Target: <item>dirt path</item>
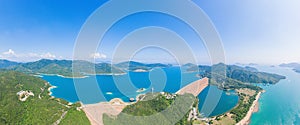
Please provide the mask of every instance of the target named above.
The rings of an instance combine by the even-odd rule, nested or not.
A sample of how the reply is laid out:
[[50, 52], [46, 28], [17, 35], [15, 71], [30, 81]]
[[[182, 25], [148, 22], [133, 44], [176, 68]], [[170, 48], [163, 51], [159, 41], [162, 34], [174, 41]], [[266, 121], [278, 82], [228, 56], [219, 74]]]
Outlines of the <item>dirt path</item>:
[[63, 113], [60, 118], [61, 119], [59, 119], [54, 123], [52, 124], [55, 125], [61, 124], [60, 123], [63, 118], [64, 118], [68, 111], [67, 111], [63, 112]]
[[41, 92], [39, 93], [38, 98], [41, 99], [41, 95], [45, 90], [47, 86], [48, 83], [43, 83], [45, 84], [43, 88], [41, 88]]

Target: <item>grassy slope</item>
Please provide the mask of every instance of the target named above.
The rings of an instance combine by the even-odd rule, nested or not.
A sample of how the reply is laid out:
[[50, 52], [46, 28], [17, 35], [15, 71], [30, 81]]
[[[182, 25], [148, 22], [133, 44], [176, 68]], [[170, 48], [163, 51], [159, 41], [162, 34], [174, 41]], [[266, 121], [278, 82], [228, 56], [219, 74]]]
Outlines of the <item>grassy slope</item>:
[[132, 105], [129, 105], [121, 112], [136, 116], [146, 116], [154, 114], [162, 111], [171, 105], [174, 100], [167, 100], [164, 96], [160, 95], [158, 95], [155, 99], [147, 101], [141, 101], [137, 103]]
[[[184, 94], [186, 95], [177, 96], [175, 100], [167, 100], [164, 96], [160, 95], [159, 95], [153, 99], [145, 101], [140, 101], [132, 105], [127, 106], [116, 118], [112, 118], [109, 116], [105, 115], [103, 116], [104, 122], [105, 125], [113, 125], [128, 124], [132, 125], [136, 124], [137, 125], [142, 124], [146, 125], [159, 124], [175, 124], [180, 125], [191, 124], [187, 121], [187, 117], [186, 115], [190, 109], [191, 106], [194, 102], [196, 98], [192, 96], [194, 95], [188, 94]], [[144, 117], [139, 117], [141, 116], [146, 116]], [[178, 121], [177, 123], [175, 122]]]
[[[62, 105], [60, 105], [56, 99], [50, 99], [47, 89], [51, 86], [47, 85], [45, 86], [45, 81], [39, 78], [31, 76], [25, 74], [12, 71], [0, 71], [0, 124], [53, 124], [57, 120], [58, 120], [64, 111], [68, 111], [72, 113], [69, 114], [69, 112], [65, 118], [67, 121], [69, 118], [76, 123], [81, 123], [84, 119], [85, 123], [87, 119], [84, 113], [78, 113], [80, 114], [75, 113], [68, 108]], [[36, 95], [33, 97], [31, 96], [24, 102], [19, 101], [16, 93], [21, 90], [30, 90]], [[45, 88], [44, 92], [41, 91], [41, 88]], [[38, 97], [41, 92], [41, 99]], [[74, 118], [76, 115], [76, 119]]]
[[90, 123], [87, 117], [83, 117], [85, 116], [85, 113], [82, 111], [77, 111], [76, 108], [73, 108], [69, 110], [65, 117], [61, 122], [61, 125], [89, 125]]

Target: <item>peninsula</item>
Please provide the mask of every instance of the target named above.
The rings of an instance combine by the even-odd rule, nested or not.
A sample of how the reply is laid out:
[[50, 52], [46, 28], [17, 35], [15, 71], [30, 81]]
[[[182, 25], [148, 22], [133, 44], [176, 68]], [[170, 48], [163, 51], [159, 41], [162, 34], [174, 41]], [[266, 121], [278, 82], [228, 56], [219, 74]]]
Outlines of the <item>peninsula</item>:
[[[174, 96], [170, 96], [171, 97], [169, 98], [169, 94], [163, 92], [154, 94], [154, 95], [150, 93], [145, 95], [142, 99], [137, 98], [137, 102], [130, 103], [126, 103], [119, 99], [114, 99], [109, 102], [102, 102], [97, 104], [85, 105], [83, 108], [89, 119], [93, 125], [101, 124], [100, 125], [104, 124], [103, 118], [107, 120], [105, 121], [111, 121], [105, 123], [110, 124], [116, 124], [119, 122], [124, 122], [122, 118], [123, 117], [125, 116], [121, 115], [125, 113], [131, 114], [131, 111], [138, 112], [142, 110], [151, 110], [151, 108], [146, 109], [146, 107], [142, 108], [144, 109], [135, 108], [129, 112], [128, 108], [132, 109], [132, 108], [136, 106], [139, 107], [148, 103], [153, 102], [154, 98], [158, 98], [162, 100], [159, 101], [166, 102], [163, 100], [170, 100], [168, 99], [174, 100], [172, 99], [176, 100], [176, 95], [180, 96], [184, 96], [186, 94], [190, 94], [196, 97], [202, 90], [208, 86], [208, 78], [204, 78], [196, 81], [179, 90]], [[149, 112], [145, 112], [138, 114], [141, 115], [145, 115], [152, 112], [147, 111]], [[116, 119], [112, 121], [109, 119], [112, 117], [116, 117], [121, 119]], [[164, 106], [165, 103], [160, 103], [161, 105], [159, 106]], [[167, 108], [170, 106], [166, 106], [163, 108]], [[149, 100], [147, 98], [153, 98]], [[193, 101], [195, 100], [194, 98]], [[155, 111], [158, 112], [160, 111]], [[107, 117], [104, 116], [109, 116]], [[146, 123], [145, 121], [144, 124]]]

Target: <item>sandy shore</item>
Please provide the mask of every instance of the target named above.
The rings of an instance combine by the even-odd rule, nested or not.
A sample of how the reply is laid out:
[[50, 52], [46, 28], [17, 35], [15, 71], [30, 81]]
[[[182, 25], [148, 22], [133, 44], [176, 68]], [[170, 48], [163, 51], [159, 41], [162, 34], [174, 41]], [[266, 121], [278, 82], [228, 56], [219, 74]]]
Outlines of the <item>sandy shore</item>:
[[98, 76], [96, 75], [102, 76], [100, 75], [105, 76], [118, 76], [125, 75], [128, 73], [99, 73], [93, 74], [89, 73], [91, 74], [87, 73], [86, 75], [93, 76]]
[[91, 77], [89, 76], [76, 77], [69, 77], [61, 75], [56, 75], [63, 78], [77, 79], [81, 79]]
[[259, 111], [259, 102], [257, 101], [255, 105], [252, 113], [255, 113]]
[[70, 77], [57, 74], [49, 74], [37, 73], [41, 75], [38, 76], [44, 76], [42, 75], [49, 76], [56, 76], [64, 78], [77, 78], [78, 79], [90, 77], [91, 76], [87, 76], [75, 77]]
[[[52, 94], [51, 90], [55, 88], [57, 88], [57, 86], [52, 86], [48, 88], [49, 94], [47, 94], [54, 98], [52, 95]], [[48, 83], [48, 84], [52, 85], [49, 83]]]
[[48, 76], [56, 76], [64, 78], [77, 79], [87, 78], [91, 76], [101, 75], [106, 76], [116, 76], [125, 75], [128, 73], [106, 73], [92, 74], [86, 74], [85, 76], [73, 77], [65, 76], [57, 74], [51, 74], [37, 73], [40, 75], [33, 75], [37, 77], [42, 77], [43, 75]]
[[249, 125], [251, 116], [252, 116], [252, 114], [258, 111], [259, 107], [258, 103], [259, 103], [258, 101], [260, 97], [262, 92], [259, 92], [256, 97], [255, 100], [251, 106], [245, 117], [239, 122], [235, 125]]

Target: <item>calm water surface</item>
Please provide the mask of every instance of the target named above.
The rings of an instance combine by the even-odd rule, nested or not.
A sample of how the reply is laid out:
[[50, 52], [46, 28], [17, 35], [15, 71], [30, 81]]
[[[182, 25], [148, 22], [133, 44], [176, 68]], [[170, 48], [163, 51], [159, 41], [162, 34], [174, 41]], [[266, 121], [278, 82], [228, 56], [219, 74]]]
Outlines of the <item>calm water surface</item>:
[[[79, 100], [85, 104], [91, 104], [101, 102], [108, 101], [114, 98], [121, 98], [123, 101], [128, 102], [130, 98], [135, 97], [139, 94], [150, 92], [153, 87], [155, 92], [159, 92], [163, 91], [173, 93], [177, 91], [181, 88], [194, 81], [197, 80], [196, 73], [183, 73], [181, 76], [180, 68], [176, 67], [171, 67], [173, 68], [157, 69], [150, 72], [130, 72], [125, 75], [116, 76], [104, 75], [91, 76], [86, 78], [78, 79], [65, 78], [57, 76], [43, 76], [42, 78], [47, 81], [52, 85], [58, 87], [51, 90], [53, 96], [57, 98], [62, 98], [70, 102], [75, 102], [79, 101]], [[214, 86], [210, 86], [200, 93], [198, 97], [200, 101], [198, 106], [200, 111], [206, 116], [212, 116], [220, 114], [225, 112], [231, 109], [237, 104], [238, 98], [234, 93], [230, 92], [224, 92], [218, 89]], [[215, 101], [213, 100], [218, 100], [215, 106], [209, 105], [210, 101]], [[136, 92], [140, 88], [146, 88], [146, 91], [142, 92]], [[208, 92], [213, 93], [208, 97]]]
[[266, 91], [267, 92], [263, 93], [259, 101], [260, 105], [259, 106], [260, 110], [256, 113], [254, 113], [251, 119], [251, 125], [300, 125], [300, 74], [293, 71], [293, 70], [286, 68], [277, 67], [263, 66], [258, 66], [257, 68], [262, 71], [274, 73], [283, 75], [287, 77], [287, 79], [281, 81], [275, 85], [267, 86], [263, 87]]

